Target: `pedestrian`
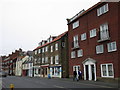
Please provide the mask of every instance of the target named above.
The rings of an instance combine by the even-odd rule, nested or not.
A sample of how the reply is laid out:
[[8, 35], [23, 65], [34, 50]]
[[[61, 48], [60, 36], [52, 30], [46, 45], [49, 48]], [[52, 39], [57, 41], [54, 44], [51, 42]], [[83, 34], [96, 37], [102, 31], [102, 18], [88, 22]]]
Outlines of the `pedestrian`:
[[73, 70], [73, 81], [77, 80], [78, 82], [77, 73], [76, 68], [74, 72]]
[[81, 80], [82, 80], [82, 74], [81, 70], [78, 70], [78, 79]]

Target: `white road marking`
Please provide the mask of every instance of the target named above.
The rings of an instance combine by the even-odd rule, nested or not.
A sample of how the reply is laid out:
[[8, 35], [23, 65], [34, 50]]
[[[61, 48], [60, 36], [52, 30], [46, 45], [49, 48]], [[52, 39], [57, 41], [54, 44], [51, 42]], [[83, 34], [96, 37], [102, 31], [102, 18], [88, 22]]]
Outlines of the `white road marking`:
[[52, 86], [59, 88], [63, 88], [65, 87], [54, 85]]

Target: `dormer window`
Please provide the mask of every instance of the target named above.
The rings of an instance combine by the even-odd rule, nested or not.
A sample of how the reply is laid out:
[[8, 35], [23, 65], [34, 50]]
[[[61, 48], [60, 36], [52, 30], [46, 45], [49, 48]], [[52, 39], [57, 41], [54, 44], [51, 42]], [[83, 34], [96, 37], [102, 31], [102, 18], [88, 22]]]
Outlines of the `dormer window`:
[[72, 26], [73, 29], [77, 28], [79, 25], [79, 21], [77, 21], [73, 23]]
[[97, 16], [99, 16], [107, 12], [108, 12], [108, 4], [106, 4], [101, 7], [97, 9]]

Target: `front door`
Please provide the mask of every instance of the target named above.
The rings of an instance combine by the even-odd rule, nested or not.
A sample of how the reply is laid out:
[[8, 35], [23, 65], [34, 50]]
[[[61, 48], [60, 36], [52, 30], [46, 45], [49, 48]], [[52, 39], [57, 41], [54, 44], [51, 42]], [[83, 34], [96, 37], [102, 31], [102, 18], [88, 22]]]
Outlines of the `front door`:
[[96, 63], [95, 65], [96, 61], [91, 58], [87, 58], [86, 60], [82, 62], [84, 67], [84, 80], [92, 80], [96, 81]]

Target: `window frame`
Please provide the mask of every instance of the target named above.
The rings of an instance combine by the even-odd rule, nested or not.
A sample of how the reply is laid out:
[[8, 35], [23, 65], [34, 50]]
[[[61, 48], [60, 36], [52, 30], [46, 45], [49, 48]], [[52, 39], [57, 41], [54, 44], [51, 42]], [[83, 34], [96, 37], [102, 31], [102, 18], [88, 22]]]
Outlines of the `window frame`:
[[[116, 41], [108, 43], [107, 42], [107, 46], [108, 52], [118, 51], [117, 50], [117, 46]], [[109, 45], [110, 46], [112, 47], [110, 51], [110, 49]], [[113, 47], [113, 43], [115, 43], [115, 47], [114, 45]], [[112, 48], [114, 47], [114, 49]]]
[[81, 35], [81, 41], [83, 41], [87, 39], [87, 35], [88, 34], [84, 33], [82, 34]]
[[78, 27], [79, 27], [79, 20], [78, 20], [72, 24], [72, 29], [74, 29]]
[[83, 49], [79, 49], [81, 50], [77, 50], [77, 57], [82, 57], [83, 55]]
[[71, 56], [72, 60], [74, 58], [76, 58], [76, 52], [74, 51], [71, 52]]
[[[104, 63], [106, 64], [101, 64], [101, 77], [115, 78], [114, 77], [114, 72], [113, 63]], [[109, 74], [108, 65], [112, 65], [112, 70], [113, 76], [109, 76]], [[102, 66], [105, 65], [106, 67], [106, 76], [103, 75], [103, 70]]]
[[[96, 48], [96, 54], [100, 54], [104, 53], [104, 45], [102, 43], [101, 45], [97, 45]], [[101, 48], [102, 46], [102, 51], [100, 50]], [[99, 49], [98, 50], [98, 48], [99, 48]]]
[[96, 36], [97, 36], [96, 30], [97, 31], [96, 29], [92, 29], [91, 31], [90, 29], [90, 38], [92, 38]]

